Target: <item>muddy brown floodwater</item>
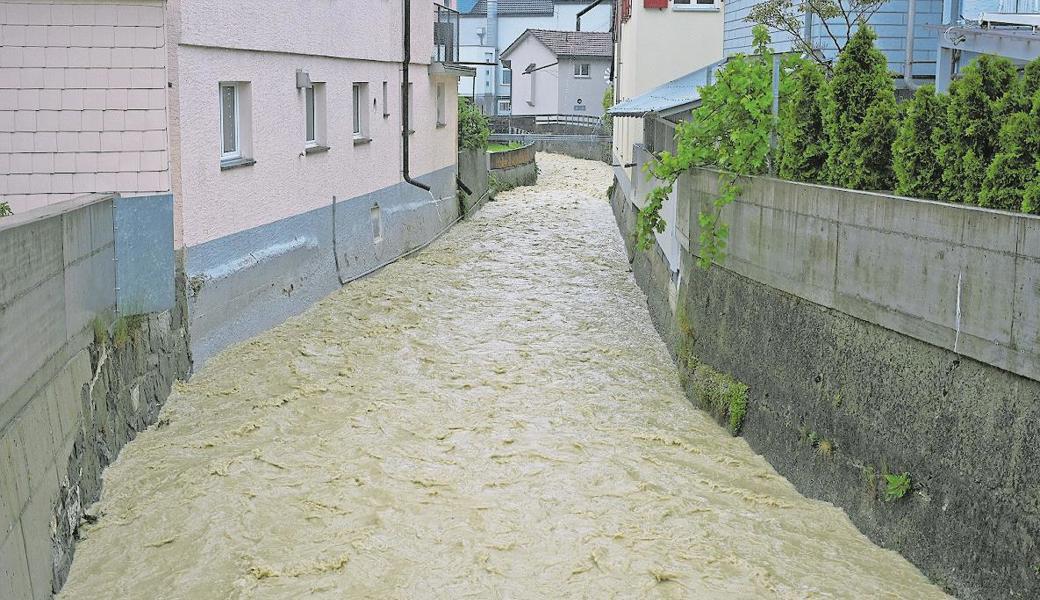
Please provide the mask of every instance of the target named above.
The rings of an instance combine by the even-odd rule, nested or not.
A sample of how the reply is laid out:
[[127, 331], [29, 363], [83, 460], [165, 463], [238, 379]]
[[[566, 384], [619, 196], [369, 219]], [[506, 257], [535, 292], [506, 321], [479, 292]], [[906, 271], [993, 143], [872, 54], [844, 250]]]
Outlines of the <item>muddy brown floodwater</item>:
[[685, 399], [672, 361], [650, 321], [644, 298], [634, 282], [605, 194], [612, 175], [608, 165], [540, 154], [540, 184], [507, 192], [421, 253], [341, 289], [295, 319], [219, 355], [172, 395], [157, 424], [128, 445], [107, 472], [97, 523], [85, 527], [62, 599], [527, 598], [939, 598], [945, 596], [898, 554], [875, 547], [836, 507], [802, 497], [740, 438], [733, 438]]

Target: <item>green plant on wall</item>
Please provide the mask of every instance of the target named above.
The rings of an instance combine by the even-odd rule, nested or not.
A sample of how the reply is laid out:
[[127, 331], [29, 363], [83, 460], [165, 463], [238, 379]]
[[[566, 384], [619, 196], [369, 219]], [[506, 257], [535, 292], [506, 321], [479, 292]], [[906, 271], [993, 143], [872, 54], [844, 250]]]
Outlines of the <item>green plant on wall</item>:
[[827, 156], [822, 114], [819, 96], [826, 84], [824, 72], [817, 64], [800, 58], [785, 60], [785, 71], [790, 70], [792, 74], [781, 104], [778, 125], [778, 175], [783, 178], [797, 181], [814, 182], [821, 180]]
[[490, 133], [490, 128], [488, 119], [475, 105], [470, 98], [458, 97], [458, 149], [486, 149], [488, 145], [488, 140]]
[[645, 205], [637, 214], [636, 231], [637, 246], [644, 251], [652, 246], [655, 232], [663, 232], [666, 224], [660, 213], [664, 200], [670, 195], [679, 176], [695, 166], [713, 166], [720, 169], [718, 194], [710, 207], [697, 215], [700, 228], [698, 264], [704, 268], [723, 258], [729, 227], [720, 219], [723, 208], [734, 201], [741, 193], [741, 177], [764, 172], [770, 151], [770, 138], [774, 125], [772, 111], [772, 52], [767, 48], [769, 39], [766, 27], [756, 26], [753, 31], [755, 54], [733, 56], [717, 74], [715, 83], [700, 88], [701, 106], [693, 112], [691, 120], [677, 125], [677, 153], [662, 152], [655, 162], [646, 164], [650, 174], [665, 183], [652, 190]]
[[835, 185], [856, 189], [890, 189], [894, 182], [891, 165], [891, 147], [896, 135], [897, 110], [892, 80], [887, 69], [887, 57], [875, 47], [876, 35], [871, 27], [864, 25], [859, 28], [839, 55], [834, 74], [821, 95], [823, 118], [827, 147], [826, 173], [828, 181]]
[[902, 498], [910, 491], [911, 485], [910, 473], [905, 472], [901, 474], [885, 474], [885, 488], [884, 497], [885, 501], [894, 501]]
[[602, 120], [605, 133], [609, 134], [612, 133], [612, 116], [607, 112], [614, 104], [614, 91], [613, 84], [609, 84], [605, 90], [602, 100], [603, 115]]
[[12, 211], [8, 202], [0, 202], [0, 217], [8, 216], [12, 214]]
[[997, 116], [1005, 96], [1011, 88], [1017, 77], [1016, 69], [1008, 59], [983, 54], [963, 69], [963, 77], [952, 84], [947, 115], [947, 135], [940, 150], [940, 159], [943, 169], [939, 199], [950, 202], [975, 203], [981, 190], [987, 169], [997, 150], [998, 136]]
[[906, 106], [906, 115], [900, 126], [893, 148], [893, 164], [896, 177], [896, 193], [921, 198], [934, 199], [938, 197], [942, 171], [938, 156], [943, 137], [947, 107], [947, 97], [936, 93], [934, 86], [928, 85], [920, 87]]
[[998, 136], [998, 150], [988, 167], [979, 195], [979, 206], [1008, 210], [1034, 211], [1036, 183], [1040, 173], [1037, 167], [1037, 162], [1040, 152], [1040, 105], [1028, 113], [1016, 112], [1009, 115], [1001, 127]]

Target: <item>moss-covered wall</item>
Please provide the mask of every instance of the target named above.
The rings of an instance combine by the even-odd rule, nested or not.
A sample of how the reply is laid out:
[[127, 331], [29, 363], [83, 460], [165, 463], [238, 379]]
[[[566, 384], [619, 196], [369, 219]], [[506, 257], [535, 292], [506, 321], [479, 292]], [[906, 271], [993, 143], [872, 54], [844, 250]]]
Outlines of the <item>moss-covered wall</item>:
[[[693, 360], [727, 374], [749, 386], [748, 403], [741, 434], [803, 493], [845, 508], [855, 524], [879, 545], [899, 551], [936, 582], [963, 599], [1040, 598], [1040, 468], [1040, 383], [990, 366], [762, 284], [717, 266], [701, 271], [690, 254], [683, 254], [680, 278], [674, 278], [659, 247], [645, 253], [632, 250], [636, 209], [616, 185], [611, 201], [633, 265], [634, 276], [646, 294], [653, 320], [683, 369]], [[909, 473], [911, 488], [903, 497], [886, 501], [886, 474]], [[686, 386], [694, 400], [695, 387]]]

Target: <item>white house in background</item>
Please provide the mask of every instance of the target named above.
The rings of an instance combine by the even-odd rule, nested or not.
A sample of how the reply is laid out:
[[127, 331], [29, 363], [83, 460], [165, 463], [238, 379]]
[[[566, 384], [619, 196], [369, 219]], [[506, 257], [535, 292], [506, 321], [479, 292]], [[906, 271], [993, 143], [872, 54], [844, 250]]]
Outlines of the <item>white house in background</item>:
[[554, 31], [529, 28], [501, 54], [501, 63], [512, 71], [512, 115], [567, 114], [598, 116], [603, 114], [602, 99], [609, 80], [612, 51], [612, 36], [609, 32], [569, 31]]
[[578, 13], [589, 9], [581, 18], [581, 31], [609, 32], [613, 18], [612, 0], [606, 0], [593, 7], [595, 0], [478, 0], [470, 7], [460, 6], [460, 62], [476, 68], [475, 77], [463, 77], [459, 83], [459, 95], [472, 97], [489, 114], [511, 114], [512, 72], [500, 64], [501, 53], [529, 28], [563, 31], [575, 31]]

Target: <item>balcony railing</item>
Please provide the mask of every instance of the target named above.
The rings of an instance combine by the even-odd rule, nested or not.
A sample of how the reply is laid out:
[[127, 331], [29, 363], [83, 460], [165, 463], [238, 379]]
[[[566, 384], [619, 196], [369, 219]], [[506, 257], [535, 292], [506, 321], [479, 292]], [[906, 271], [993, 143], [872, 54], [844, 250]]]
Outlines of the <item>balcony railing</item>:
[[457, 63], [459, 59], [459, 12], [441, 5], [434, 4], [434, 53], [432, 58], [434, 62], [449, 63]]
[[1033, 14], [1040, 13], [1040, 0], [1000, 0], [999, 5], [999, 12], [1007, 14]]

